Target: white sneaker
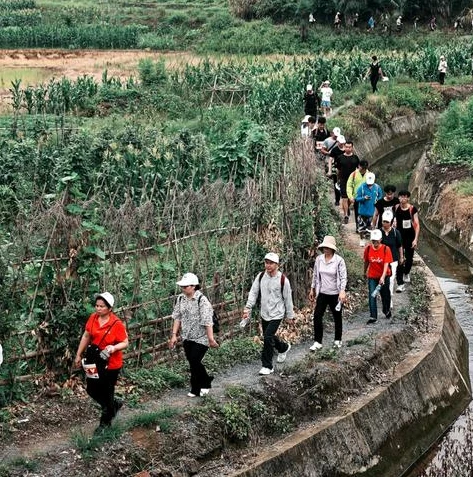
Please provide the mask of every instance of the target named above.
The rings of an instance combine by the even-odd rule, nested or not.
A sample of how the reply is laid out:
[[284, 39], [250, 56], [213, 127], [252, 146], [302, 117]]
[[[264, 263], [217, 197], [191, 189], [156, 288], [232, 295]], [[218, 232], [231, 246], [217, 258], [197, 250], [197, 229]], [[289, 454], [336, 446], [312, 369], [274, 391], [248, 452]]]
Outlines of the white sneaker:
[[342, 346], [342, 341], [340, 340], [335, 340], [333, 346], [335, 348], [341, 348]]
[[268, 375], [273, 373], [274, 371], [274, 369], [270, 369], [265, 367], [262, 367], [259, 372], [260, 375]]
[[278, 363], [282, 363], [286, 360], [287, 354], [290, 350], [291, 349], [291, 345], [292, 344], [288, 343], [288, 347], [286, 351], [282, 353], [279, 353], [278, 358], [277, 356], [277, 361]]
[[193, 398], [197, 397], [196, 395], [190, 392], [187, 394], [188, 397]]
[[312, 351], [316, 351], [321, 349], [322, 348], [322, 344], [318, 342], [315, 341], [313, 345], [309, 348]]
[[360, 247], [365, 247], [366, 245], [366, 241], [363, 239], [361, 239], [359, 243]]
[[405, 283], [409, 283], [411, 282], [410, 275], [411, 274], [408, 274], [403, 276], [403, 280]]
[[201, 388], [200, 395], [202, 397], [208, 394], [209, 394], [210, 390], [210, 389], [205, 388]]
[[405, 285], [403, 284], [399, 285], [398, 285], [396, 289], [396, 293], [400, 293], [404, 291], [405, 291]]

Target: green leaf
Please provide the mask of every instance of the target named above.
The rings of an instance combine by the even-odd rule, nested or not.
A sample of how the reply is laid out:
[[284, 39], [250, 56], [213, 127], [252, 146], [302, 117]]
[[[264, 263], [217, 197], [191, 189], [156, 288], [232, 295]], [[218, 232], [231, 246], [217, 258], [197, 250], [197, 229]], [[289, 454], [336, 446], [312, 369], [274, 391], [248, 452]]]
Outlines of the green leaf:
[[84, 247], [84, 251], [91, 254], [95, 255], [100, 258], [103, 259], [107, 258], [106, 257], [105, 252], [101, 249], [97, 247], [93, 246], [86, 246], [88, 247]]
[[80, 215], [84, 210], [82, 207], [76, 204], [69, 204], [64, 208], [71, 214], [76, 215]]

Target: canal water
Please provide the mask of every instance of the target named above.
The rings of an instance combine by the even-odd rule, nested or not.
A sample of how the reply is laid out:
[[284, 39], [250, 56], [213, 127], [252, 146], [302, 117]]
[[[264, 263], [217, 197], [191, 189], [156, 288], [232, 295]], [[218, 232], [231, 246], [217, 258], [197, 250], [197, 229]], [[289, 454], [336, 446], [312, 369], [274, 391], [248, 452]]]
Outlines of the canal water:
[[[425, 227], [421, 227], [421, 233], [418, 252], [436, 276], [442, 289], [455, 313], [470, 344], [469, 364], [470, 376], [473, 382], [473, 264], [469, 263], [461, 254], [445, 245], [439, 245], [439, 239], [430, 235]], [[427, 455], [417, 463], [403, 477], [471, 477], [473, 473], [473, 403], [469, 407], [453, 424], [450, 429], [436, 444]], [[372, 167], [377, 176], [377, 182], [383, 185], [390, 183], [396, 185], [398, 189], [407, 187], [411, 176], [405, 171], [412, 171], [425, 148], [425, 141], [397, 151], [384, 158]]]

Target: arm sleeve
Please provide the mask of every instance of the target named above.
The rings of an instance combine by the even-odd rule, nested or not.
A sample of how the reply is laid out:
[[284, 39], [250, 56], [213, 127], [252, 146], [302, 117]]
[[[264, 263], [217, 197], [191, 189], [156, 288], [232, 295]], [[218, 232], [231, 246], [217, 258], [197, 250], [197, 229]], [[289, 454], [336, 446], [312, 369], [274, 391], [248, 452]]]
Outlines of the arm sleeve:
[[286, 317], [289, 319], [293, 319], [294, 317], [294, 313], [292, 295], [292, 290], [288, 279], [286, 278], [284, 283], [283, 294], [284, 301], [286, 313]]
[[341, 256], [340, 258], [339, 266], [338, 268], [340, 280], [340, 287], [341, 291], [345, 291], [347, 283], [347, 271], [346, 264], [343, 258]]
[[314, 263], [313, 271], [313, 275], [311, 287], [312, 288], [316, 290], [317, 290], [318, 284], [318, 257], [316, 257], [316, 259]]
[[211, 326], [213, 323], [213, 308], [210, 302], [206, 296], [202, 295], [199, 306], [200, 306], [200, 324], [204, 326]]
[[259, 281], [260, 274], [258, 274], [255, 279], [250, 290], [245, 308], [249, 310], [251, 310], [256, 303], [256, 301], [258, 297], [260, 289], [260, 279]]
[[173, 309], [172, 316], [173, 320], [177, 320], [181, 321], [181, 315], [179, 302], [180, 302], [182, 296], [180, 295], [179, 295], [176, 300], [176, 302]]

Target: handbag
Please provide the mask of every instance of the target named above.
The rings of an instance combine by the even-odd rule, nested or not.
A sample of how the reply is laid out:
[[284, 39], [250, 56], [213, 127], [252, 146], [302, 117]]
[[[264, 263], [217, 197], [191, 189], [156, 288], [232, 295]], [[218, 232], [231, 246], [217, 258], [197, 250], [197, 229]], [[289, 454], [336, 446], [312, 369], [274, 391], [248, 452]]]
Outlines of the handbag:
[[[96, 379], [100, 373], [106, 370], [108, 365], [108, 358], [104, 359], [104, 354], [100, 348], [101, 343], [102, 343], [106, 336], [117, 321], [117, 319], [107, 330], [100, 341], [98, 345], [92, 343], [88, 345], [85, 351], [85, 357], [83, 361], [84, 370], [86, 371], [86, 376], [92, 378]], [[96, 369], [96, 374], [90, 371], [93, 364]]]

